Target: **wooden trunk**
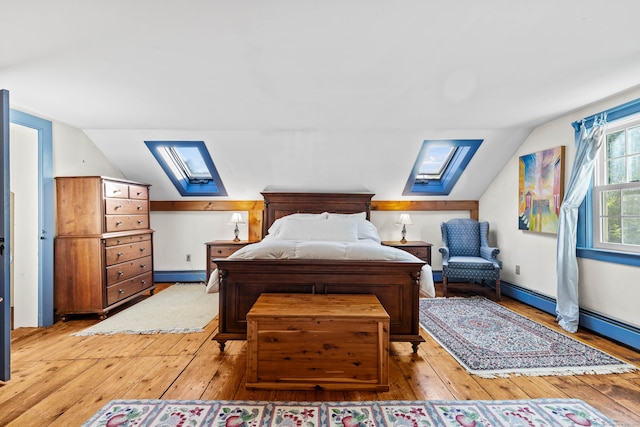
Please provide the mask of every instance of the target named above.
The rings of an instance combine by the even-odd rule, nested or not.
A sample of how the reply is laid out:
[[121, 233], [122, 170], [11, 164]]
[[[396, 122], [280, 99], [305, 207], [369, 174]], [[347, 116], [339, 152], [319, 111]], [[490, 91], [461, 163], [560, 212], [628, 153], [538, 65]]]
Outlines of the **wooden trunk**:
[[248, 328], [246, 388], [310, 390], [322, 389], [335, 390], [365, 390], [388, 391], [389, 317], [375, 295], [322, 295], [288, 294], [262, 294], [247, 314]]

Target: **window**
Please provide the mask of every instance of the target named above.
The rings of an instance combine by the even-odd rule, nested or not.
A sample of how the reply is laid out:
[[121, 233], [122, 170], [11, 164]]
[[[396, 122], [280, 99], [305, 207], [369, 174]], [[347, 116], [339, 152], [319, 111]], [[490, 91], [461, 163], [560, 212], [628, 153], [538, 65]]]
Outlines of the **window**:
[[419, 153], [410, 176], [402, 195], [448, 195], [482, 142], [482, 140], [425, 140]]
[[619, 251], [640, 252], [640, 115], [635, 115], [624, 121], [610, 124], [607, 128], [604, 142], [598, 153], [594, 181], [593, 193], [594, 231], [594, 247]]
[[144, 141], [147, 146], [181, 195], [186, 196], [227, 196], [226, 191], [211, 157], [203, 141]]
[[[640, 266], [640, 251], [637, 251], [637, 244], [627, 244], [638, 239], [637, 231], [632, 231], [634, 220], [636, 224], [639, 216], [629, 215], [634, 209], [638, 210], [637, 191], [634, 208], [633, 188], [638, 189], [638, 183], [629, 178], [634, 176], [632, 170], [638, 166], [632, 153], [634, 148], [629, 149], [629, 131], [640, 125], [640, 98], [615, 107], [605, 111], [608, 123], [606, 131], [607, 135], [598, 154], [592, 185], [579, 209], [577, 231], [577, 255], [580, 257], [621, 264]], [[597, 115], [572, 123], [577, 137], [582, 123], [590, 130]], [[622, 136], [615, 135], [624, 129], [624, 154], [622, 154]], [[621, 170], [623, 164], [627, 183], [619, 182], [623, 174]], [[634, 129], [631, 133], [631, 139], [638, 138]], [[607, 166], [611, 173], [608, 178]]]

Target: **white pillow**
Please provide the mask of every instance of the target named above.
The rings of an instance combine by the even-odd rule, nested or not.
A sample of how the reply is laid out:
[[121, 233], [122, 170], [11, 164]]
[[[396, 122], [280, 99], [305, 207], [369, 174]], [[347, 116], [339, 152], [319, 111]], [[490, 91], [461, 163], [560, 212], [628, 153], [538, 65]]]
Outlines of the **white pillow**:
[[359, 240], [371, 240], [381, 244], [381, 240], [378, 233], [377, 229], [371, 222], [366, 219], [366, 212], [359, 212], [361, 213], [349, 214], [345, 214], [329, 213], [328, 215], [330, 219], [334, 219], [351, 220], [357, 222], [357, 236]]
[[268, 234], [277, 237], [282, 226], [285, 222], [292, 219], [311, 220], [325, 220], [329, 217], [327, 212], [319, 214], [297, 213], [288, 215], [280, 218], [274, 221], [271, 226], [268, 230]]
[[352, 221], [338, 220], [333, 220], [329, 219], [320, 221], [311, 221], [303, 219], [296, 219], [294, 218], [284, 222], [277, 236], [281, 240], [295, 240], [304, 241], [308, 240], [321, 241], [356, 242], [358, 238], [357, 233], [358, 228], [356, 223]]
[[361, 220], [357, 220], [357, 236], [359, 240], [372, 240], [378, 243], [381, 243], [381, 239], [377, 230], [374, 224], [369, 221], [364, 219], [359, 219]]

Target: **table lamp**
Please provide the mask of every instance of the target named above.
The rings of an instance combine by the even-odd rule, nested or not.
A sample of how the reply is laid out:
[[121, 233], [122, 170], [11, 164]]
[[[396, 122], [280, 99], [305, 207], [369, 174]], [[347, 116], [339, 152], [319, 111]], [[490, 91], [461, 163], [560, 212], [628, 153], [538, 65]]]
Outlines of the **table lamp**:
[[229, 219], [229, 224], [235, 224], [234, 235], [235, 236], [233, 240], [234, 242], [238, 242], [240, 241], [239, 236], [239, 229], [238, 224], [245, 224], [245, 222], [244, 222], [241, 214], [236, 212], [232, 214], [230, 221]]
[[401, 243], [405, 243], [407, 242], [406, 237], [406, 225], [411, 225], [412, 223], [411, 219], [409, 214], [401, 214], [396, 224], [402, 225], [403, 226], [402, 231], [402, 238], [400, 241]]

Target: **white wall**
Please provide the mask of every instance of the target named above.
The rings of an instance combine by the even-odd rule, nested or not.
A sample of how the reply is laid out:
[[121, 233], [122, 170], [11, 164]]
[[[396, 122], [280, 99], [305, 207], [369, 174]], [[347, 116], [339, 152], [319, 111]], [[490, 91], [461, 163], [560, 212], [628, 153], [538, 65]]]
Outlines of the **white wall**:
[[124, 178], [123, 174], [109, 161], [83, 131], [60, 122], [52, 121], [53, 157], [53, 176], [107, 176], [117, 178]]
[[[536, 128], [504, 168], [480, 199], [480, 219], [489, 221], [501, 253], [499, 257], [503, 262], [502, 279], [551, 297], [556, 298], [556, 235], [527, 232], [518, 229], [518, 160], [519, 156], [562, 145], [566, 146], [565, 188], [568, 182], [575, 155], [574, 130], [570, 124], [575, 121], [640, 97], [640, 89], [636, 89], [590, 106]], [[593, 260], [578, 258], [580, 272], [579, 289], [580, 306], [590, 310], [635, 326], [640, 326], [640, 310], [636, 307], [640, 297], [640, 268]], [[520, 275], [515, 274], [515, 265], [520, 265]]]
[[12, 247], [12, 305], [14, 309], [14, 327], [38, 327], [38, 268], [34, 260], [38, 255], [39, 238], [38, 217], [38, 131], [21, 125], [10, 124], [10, 155], [11, 159], [10, 178], [11, 191], [14, 195], [14, 205]]

